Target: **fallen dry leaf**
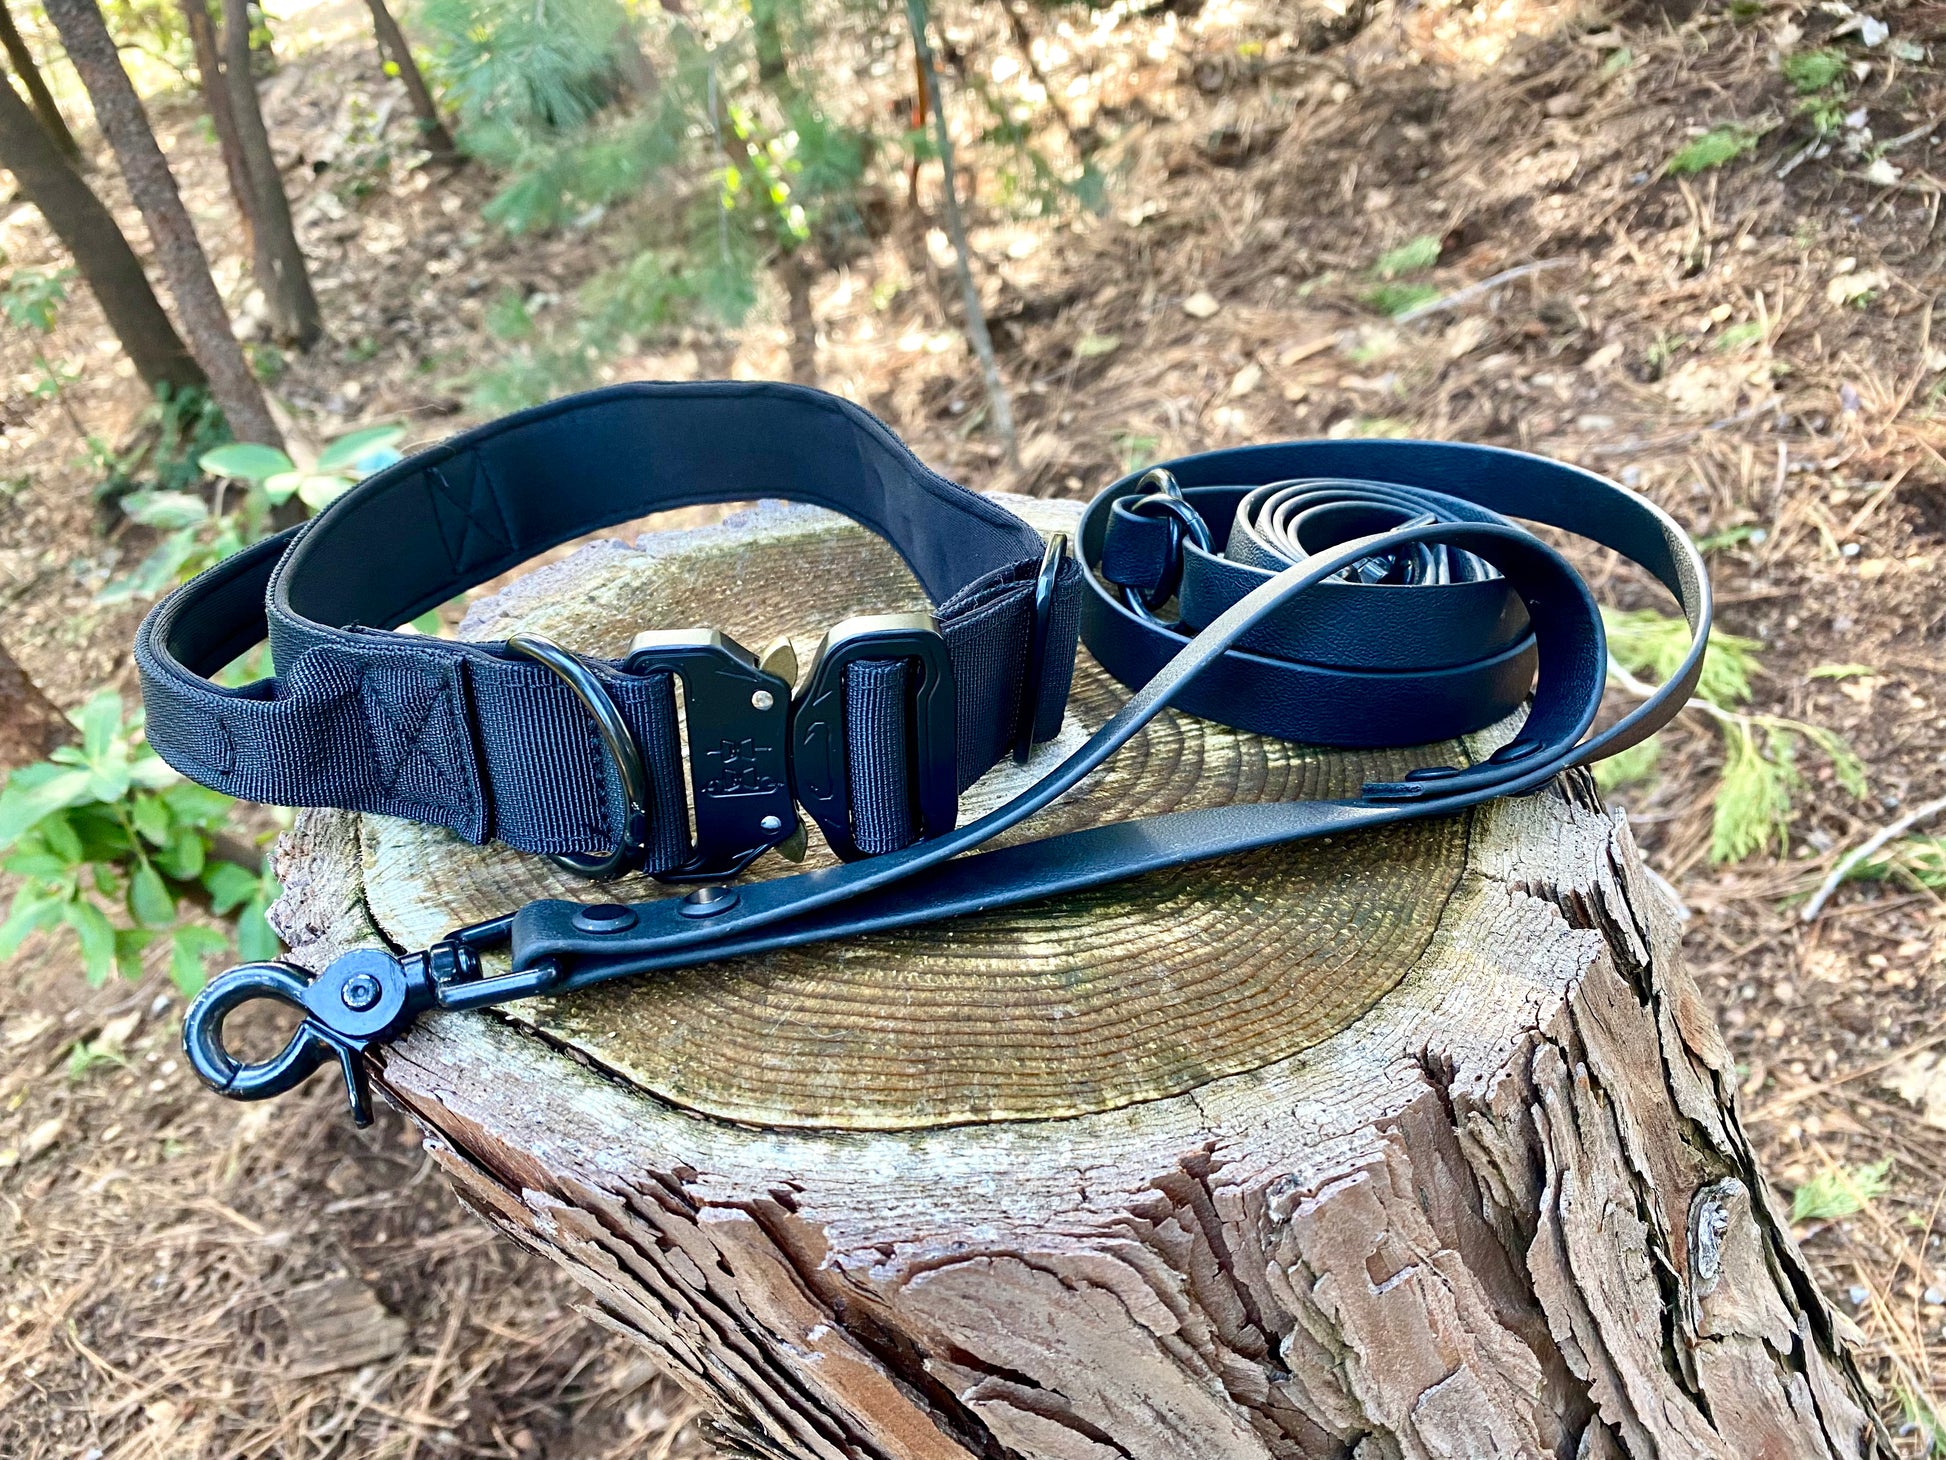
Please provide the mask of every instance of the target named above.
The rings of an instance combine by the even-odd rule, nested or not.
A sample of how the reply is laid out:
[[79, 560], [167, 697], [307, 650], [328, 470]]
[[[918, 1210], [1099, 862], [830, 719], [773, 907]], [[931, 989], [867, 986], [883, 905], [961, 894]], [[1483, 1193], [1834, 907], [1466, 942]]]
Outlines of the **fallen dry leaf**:
[[1935, 1050], [1925, 1050], [1895, 1064], [1886, 1072], [1885, 1085], [1918, 1110], [1923, 1123], [1946, 1131], [1946, 1056]]
[[1890, 280], [1884, 269], [1842, 270], [1827, 283], [1826, 298], [1835, 305], [1845, 305], [1885, 288]]
[[1207, 291], [1199, 290], [1182, 301], [1182, 310], [1196, 319], [1208, 319], [1218, 313], [1222, 305]]
[[129, 1039], [139, 1025], [141, 1018], [140, 1009], [106, 1022], [91, 1044], [92, 1048], [104, 1054], [120, 1055]]
[[64, 1129], [64, 1120], [59, 1117], [51, 1117], [35, 1126], [28, 1134], [21, 1147], [19, 1158], [22, 1163], [32, 1160], [53, 1145], [60, 1137]]
[[10, 1022], [7, 1026], [4, 1038], [7, 1045], [16, 1047], [31, 1042], [54, 1026], [57, 1021], [53, 1015], [42, 1012], [29, 1015]]

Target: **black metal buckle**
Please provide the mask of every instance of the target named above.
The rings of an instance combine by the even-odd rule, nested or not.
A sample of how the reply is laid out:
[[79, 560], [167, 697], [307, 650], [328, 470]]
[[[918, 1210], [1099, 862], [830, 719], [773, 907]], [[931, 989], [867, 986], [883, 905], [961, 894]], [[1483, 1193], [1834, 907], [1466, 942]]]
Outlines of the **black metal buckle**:
[[[759, 667], [754, 656], [720, 631], [701, 628], [638, 633], [624, 667], [632, 675], [668, 670], [680, 679], [683, 691], [693, 829], [690, 854], [679, 867], [653, 874], [664, 882], [709, 881], [737, 874], [765, 851], [796, 836], [800, 826], [791, 797], [787, 755], [791, 686], [786, 680]], [[621, 712], [588, 664], [543, 636], [517, 633], [506, 640], [510, 650], [545, 666], [565, 682], [588, 711], [619, 774], [626, 806], [624, 833], [613, 849], [603, 854], [563, 853], [549, 856], [554, 863], [589, 879], [609, 879], [642, 866], [651, 814], [649, 781], [638, 746]]]
[[800, 828], [791, 793], [788, 759], [791, 683], [759, 666], [755, 656], [719, 630], [699, 629], [639, 632], [632, 642], [625, 669], [634, 676], [667, 669], [682, 681], [693, 827], [693, 854], [678, 868], [655, 875], [667, 882], [708, 881], [736, 875], [770, 848], [791, 838]]
[[792, 706], [790, 764], [795, 798], [817, 823], [835, 854], [848, 861], [864, 856], [854, 840], [846, 728], [846, 668], [858, 661], [905, 659], [917, 661], [918, 681], [910, 690], [908, 763], [912, 768], [914, 804], [922, 837], [934, 837], [952, 829], [957, 820], [957, 691], [947, 648], [932, 614], [887, 614], [852, 617], [832, 627], [820, 642], [805, 687]]

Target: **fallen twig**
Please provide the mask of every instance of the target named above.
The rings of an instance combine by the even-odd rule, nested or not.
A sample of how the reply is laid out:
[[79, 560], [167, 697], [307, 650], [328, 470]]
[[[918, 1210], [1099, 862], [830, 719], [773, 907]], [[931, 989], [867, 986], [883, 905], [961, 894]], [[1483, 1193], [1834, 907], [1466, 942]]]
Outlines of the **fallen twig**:
[[1946, 122], [1946, 112], [1922, 124], [1918, 127], [1887, 140], [1879, 145], [1878, 150], [1880, 154], [1905, 146], [1930, 134]]
[[1394, 317], [1394, 324], [1409, 324], [1425, 317], [1461, 306], [1497, 288], [1526, 276], [1580, 262], [1577, 257], [1563, 256], [1533, 262], [1508, 269], [1434, 300], [1408, 310]]
[[1946, 810], [1946, 797], [1941, 797], [1914, 809], [1876, 832], [1838, 862], [1801, 911], [1800, 918], [1806, 924], [1813, 922], [1819, 915], [1830, 898], [1855, 868], [1889, 843], [1914, 827]]

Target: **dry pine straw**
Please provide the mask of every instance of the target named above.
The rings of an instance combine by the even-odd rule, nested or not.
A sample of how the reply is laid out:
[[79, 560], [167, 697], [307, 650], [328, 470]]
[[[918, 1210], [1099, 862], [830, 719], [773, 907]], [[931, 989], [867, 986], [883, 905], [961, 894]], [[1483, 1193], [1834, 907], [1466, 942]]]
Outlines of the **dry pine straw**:
[[[1766, 645], [1756, 707], [1832, 725], [1865, 756], [1875, 796], [1854, 803], [1814, 759], [1789, 855], [1713, 870], [1703, 856], [1719, 743], [1706, 721], [1671, 731], [1659, 780], [1624, 794], [1651, 859], [1695, 912], [1686, 943], [1746, 1070], [1744, 1101], [1770, 1170], [1788, 1188], [1827, 1168], [1893, 1157], [1892, 1190], [1857, 1217], [1803, 1233], [1829, 1289], [1861, 1327], [1879, 1379], [1928, 1387], [1946, 1360], [1941, 1224], [1946, 1138], [1882, 1085], [1887, 1064], [1946, 1034], [1939, 901], [1901, 888], [1851, 888], [1807, 931], [1788, 912], [1844, 845], [1941, 787], [1946, 479], [1933, 403], [1931, 305], [1942, 283], [1933, 138], [1902, 147], [1900, 188], [1869, 186], [1838, 156], [1775, 175], [1802, 135], [1786, 124], [1741, 164], [1684, 181], [1654, 176], [1685, 129], [1790, 113], [1770, 48], [1787, 20], [1817, 39], [1833, 16], [1780, 5], [1751, 23], [1639, 9], [1602, 24], [1547, 6], [1382, 8], [1350, 42], [1315, 55], [1252, 7], [1211, 5], [1198, 20], [1156, 15], [1041, 56], [1074, 126], [1113, 137], [1110, 216], [1059, 228], [998, 218], [986, 174], [974, 210], [997, 337], [1023, 426], [1024, 475], [1000, 474], [923, 240], [903, 226], [819, 286], [824, 383], [872, 403], [930, 460], [974, 483], [1082, 494], [1145, 454], [1277, 436], [1397, 429], [1534, 447], [1596, 464], [1647, 490], [1700, 534], [1757, 524], [1766, 536], [1713, 556], [1724, 626]], [[396, 1118], [354, 1133], [325, 1085], [251, 1113], [203, 1097], [177, 1063], [166, 983], [86, 991], [65, 950], [35, 944], [0, 983], [0, 1147], [24, 1154], [0, 1173], [0, 1454], [54, 1456], [697, 1453], [684, 1401], [570, 1308], [566, 1284], [460, 1212]], [[407, 419], [429, 440], [456, 425], [451, 376], [481, 354], [484, 304], [502, 287], [566, 294], [608, 257], [599, 235], [505, 241], [474, 222], [492, 180], [395, 172], [349, 209], [326, 199], [334, 174], [289, 173], [333, 336], [278, 384], [301, 430], [321, 439], [360, 419]], [[91, 594], [137, 536], [96, 537], [59, 412], [10, 389], [1, 423], [0, 586], [10, 647], [63, 703], [124, 673], [132, 614], [92, 609]], [[360, 31], [343, 25], [267, 89], [273, 131], [311, 163], [329, 154], [345, 97], [382, 92]], [[1444, 241], [1434, 284], [1450, 291], [1527, 261], [1572, 260], [1410, 327], [1391, 327], [1358, 302], [1376, 257], [1419, 233]], [[774, 318], [734, 338], [693, 332], [616, 363], [619, 376], [784, 370]], [[1879, 54], [1854, 95], [1882, 139], [1946, 113], [1937, 77]], [[158, 121], [210, 242], [229, 238], [220, 167], [184, 106], [162, 104]], [[112, 433], [137, 404], [125, 380], [92, 368], [75, 394], [84, 416]], [[125, 1059], [68, 1080], [68, 1047], [132, 1012]], [[53, 355], [91, 360], [100, 317], [84, 297], [67, 309]], [[0, 226], [15, 264], [55, 262], [36, 220], [17, 212]], [[1933, 11], [1880, 6], [1896, 37], [1936, 45]], [[1883, 280], [1861, 309], [1826, 293], [1846, 262]], [[362, 1325], [397, 1351], [319, 1374]], [[994, 14], [955, 36], [974, 57], [1006, 52]], [[1624, 604], [1654, 601], [1592, 560], [1590, 574]], [[32, 370], [17, 334], [0, 341], [9, 380]], [[1811, 668], [1868, 664], [1862, 678], [1815, 681]]]

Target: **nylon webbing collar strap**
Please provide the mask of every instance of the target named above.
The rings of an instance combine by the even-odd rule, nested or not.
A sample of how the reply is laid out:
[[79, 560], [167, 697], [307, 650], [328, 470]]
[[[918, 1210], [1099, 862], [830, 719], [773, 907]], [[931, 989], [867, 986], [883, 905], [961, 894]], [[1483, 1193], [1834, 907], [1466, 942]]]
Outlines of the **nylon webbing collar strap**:
[[[1274, 445], [1205, 453], [1114, 484], [1088, 507], [1080, 529], [1080, 632], [1097, 660], [1134, 690], [1128, 702], [1079, 747], [1009, 802], [962, 826], [921, 816], [923, 837], [845, 864], [625, 906], [542, 900], [403, 957], [372, 948], [346, 955], [314, 979], [284, 964], [247, 965], [217, 978], [189, 1010], [183, 1038], [192, 1063], [212, 1087], [241, 1099], [287, 1090], [328, 1060], [341, 1064], [356, 1116], [367, 1118], [362, 1051], [399, 1035], [424, 1010], [478, 1007], [605, 980], [995, 909], [1225, 854], [1444, 813], [1538, 788], [1560, 772], [1638, 744], [1681, 708], [1701, 673], [1711, 605], [1701, 559], [1681, 528], [1649, 502], [1591, 473], [1516, 452], [1442, 443], [1350, 441]], [[1343, 801], [1262, 803], [1179, 812], [985, 850], [980, 846], [1065, 794], [1168, 706], [1281, 738], [1341, 746], [1412, 745], [1446, 740], [1507, 718], [1527, 702], [1527, 715], [1512, 740], [1478, 764], [1427, 766]], [[1561, 528], [1614, 550], [1648, 570], [1678, 601], [1693, 633], [1683, 664], [1653, 696], [1593, 735], [1606, 675], [1606, 646], [1596, 602], [1564, 557], [1509, 517]], [[1025, 554], [987, 569], [1011, 593], [1025, 583], [1043, 612], [1024, 611], [1026, 661], [1039, 662], [1032, 640], [1046, 633], [1047, 681], [1068, 685], [1059, 558]], [[223, 1048], [222, 1021], [251, 998], [277, 998], [305, 1011], [298, 1033], [274, 1060], [244, 1065]], [[847, 690], [847, 725], [866, 723], [877, 684]], [[482, 952], [509, 943], [511, 972], [488, 973]], [[961, 729], [987, 711], [958, 683]]]
[[[230, 558], [165, 599], [143, 624], [136, 645], [152, 746], [192, 779], [247, 800], [375, 812], [448, 827], [471, 842], [496, 839], [598, 875], [639, 869], [676, 880], [731, 876], [771, 846], [801, 846], [794, 798], [845, 856], [885, 852], [951, 828], [957, 794], [1018, 745], [1058, 731], [1072, 670], [1082, 576], [1015, 515], [931, 472], [872, 415], [837, 397], [785, 384], [633, 384], [571, 398], [466, 433], [371, 477], [307, 525]], [[871, 528], [899, 551], [934, 604], [934, 615], [855, 618], [832, 628], [794, 712], [788, 659], [765, 665], [711, 627], [650, 630], [619, 660], [579, 659], [534, 636], [478, 645], [385, 632], [565, 540], [668, 507], [775, 496], [833, 508]], [[233, 691], [208, 678], [268, 634], [278, 677]], [[674, 683], [682, 680], [692, 758], [685, 774]]]

